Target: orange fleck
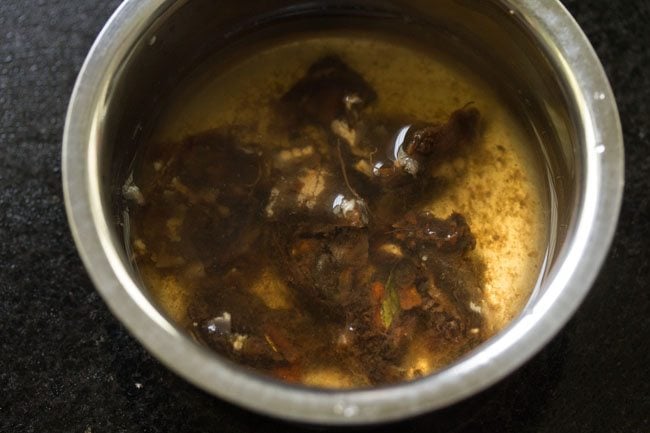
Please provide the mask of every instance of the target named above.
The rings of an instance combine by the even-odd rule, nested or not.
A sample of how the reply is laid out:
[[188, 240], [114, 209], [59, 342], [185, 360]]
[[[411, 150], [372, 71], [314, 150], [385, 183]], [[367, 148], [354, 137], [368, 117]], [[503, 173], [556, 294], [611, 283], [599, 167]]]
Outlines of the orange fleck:
[[382, 282], [377, 281], [372, 283], [371, 288], [371, 299], [374, 304], [380, 304], [384, 298], [385, 288]]
[[293, 244], [291, 252], [292, 256], [297, 256], [304, 255], [310, 253], [318, 247], [317, 241], [310, 239], [303, 239], [305, 240], [300, 240], [294, 244]]
[[416, 307], [420, 306], [422, 303], [422, 299], [415, 286], [413, 285], [408, 287], [400, 288], [398, 292], [399, 298], [400, 308], [403, 310], [409, 310]]
[[273, 375], [281, 379], [291, 383], [300, 383], [302, 376], [299, 365], [294, 364], [293, 365], [287, 366], [278, 367], [273, 370]]

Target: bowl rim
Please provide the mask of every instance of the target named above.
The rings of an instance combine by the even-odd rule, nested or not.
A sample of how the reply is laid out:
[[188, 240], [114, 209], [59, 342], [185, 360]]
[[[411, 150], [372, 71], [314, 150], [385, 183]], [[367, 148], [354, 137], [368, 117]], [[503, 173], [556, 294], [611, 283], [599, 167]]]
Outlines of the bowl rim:
[[584, 126], [585, 161], [583, 197], [577, 214], [576, 229], [570, 248], [563, 252], [562, 263], [548, 278], [547, 288], [529, 311], [514, 320], [505, 331], [483, 344], [481, 350], [438, 373], [416, 381], [371, 389], [332, 391], [292, 386], [246, 372], [194, 343], [163, 316], [132, 280], [114, 246], [102, 206], [97, 163], [100, 126], [111, 77], [138, 39], [155, 19], [186, 2], [169, 0], [126, 0], [115, 12], [96, 39], [79, 74], [68, 109], [62, 146], [62, 181], [68, 220], [77, 248], [95, 286], [113, 313], [144, 346], [168, 367], [195, 385], [219, 397], [260, 413], [295, 421], [325, 424], [367, 424], [402, 419], [449, 405], [488, 387], [516, 369], [541, 349], [564, 325], [575, 311], [593, 284], [613, 239], [622, 200], [624, 177], [623, 137], [615, 99], [604, 71], [589, 41], [567, 10], [556, 0], [500, 0], [507, 8], [535, 32], [542, 46], [556, 61], [555, 66], [567, 82]]

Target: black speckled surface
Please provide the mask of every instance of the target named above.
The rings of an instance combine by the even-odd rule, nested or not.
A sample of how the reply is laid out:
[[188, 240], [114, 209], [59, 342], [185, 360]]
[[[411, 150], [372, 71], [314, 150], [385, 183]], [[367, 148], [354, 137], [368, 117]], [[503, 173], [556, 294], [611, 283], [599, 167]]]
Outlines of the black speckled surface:
[[[96, 293], [77, 255], [67, 227], [60, 184], [60, 145], [65, 112], [76, 74], [96, 34], [117, 5], [117, 0], [0, 0], [0, 432], [238, 432], [301, 431], [300, 427], [258, 416], [204, 394], [160, 365], [116, 322]], [[629, 433], [650, 431], [650, 204], [650, 145], [650, 2], [646, 0], [591, 1], [566, 0], [566, 4], [589, 36], [603, 62], [616, 93], [625, 134], [627, 164], [625, 197], [618, 234], [601, 275], [581, 308], [561, 333], [538, 355], [506, 379], [473, 398], [449, 408], [402, 423], [375, 428], [384, 431], [419, 432], [585, 432]]]

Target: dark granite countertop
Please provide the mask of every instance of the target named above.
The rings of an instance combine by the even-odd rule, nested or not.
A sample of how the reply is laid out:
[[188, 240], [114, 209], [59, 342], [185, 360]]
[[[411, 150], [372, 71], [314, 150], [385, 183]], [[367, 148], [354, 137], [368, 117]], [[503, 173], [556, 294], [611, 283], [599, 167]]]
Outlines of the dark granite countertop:
[[[1, 0], [0, 9], [0, 432], [206, 432], [301, 431], [299, 427], [255, 415], [205, 394], [169, 371], [153, 358], [118, 323], [96, 293], [78, 257], [67, 227], [61, 189], [60, 148], [66, 106], [79, 68], [98, 31], [117, 5], [117, 0]], [[650, 144], [650, 2], [646, 0], [591, 1], [565, 0], [588, 35], [604, 63], [617, 97], [625, 134], [627, 166], [626, 193], [617, 236], [603, 270], [583, 305], [561, 333], [539, 354], [506, 379], [467, 401], [428, 415], [376, 430], [410, 432], [650, 432], [650, 203]]]

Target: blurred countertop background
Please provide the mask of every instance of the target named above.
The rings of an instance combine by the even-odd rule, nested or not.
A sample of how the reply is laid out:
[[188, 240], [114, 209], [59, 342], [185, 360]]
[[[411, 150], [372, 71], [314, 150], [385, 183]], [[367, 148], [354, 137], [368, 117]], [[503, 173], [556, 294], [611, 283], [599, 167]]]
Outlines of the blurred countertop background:
[[[109, 312], [92, 285], [77, 254], [67, 226], [61, 188], [60, 152], [64, 117], [76, 75], [97, 33], [120, 2], [113, 0], [0, 0], [0, 432], [175, 432], [300, 432], [306, 428], [259, 416], [209, 396], [176, 376], [148, 354]], [[616, 94], [625, 136], [626, 154], [626, 191], [617, 236], [597, 282], [576, 315], [547, 347], [509, 377], [470, 399], [442, 410], [404, 422], [368, 429], [389, 432], [565, 432], [650, 433], [650, 103], [650, 0], [564, 0], [598, 52]]]

